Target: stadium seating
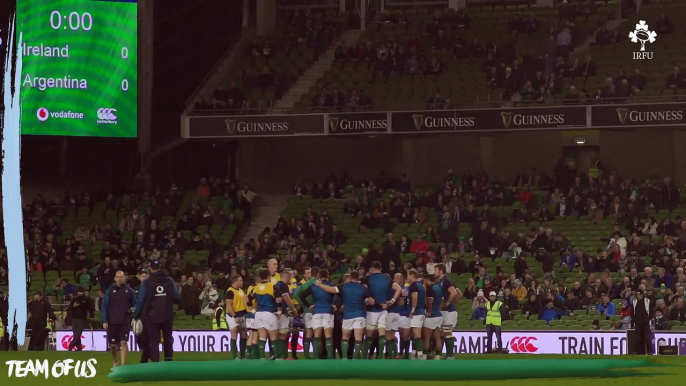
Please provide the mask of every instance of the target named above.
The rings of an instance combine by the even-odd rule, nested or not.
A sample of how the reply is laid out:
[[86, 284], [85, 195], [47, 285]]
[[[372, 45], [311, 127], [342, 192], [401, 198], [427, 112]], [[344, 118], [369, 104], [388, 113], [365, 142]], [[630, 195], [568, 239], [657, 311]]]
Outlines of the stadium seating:
[[[369, 243], [380, 245], [387, 240], [383, 230], [359, 231], [362, 216], [353, 217], [345, 213], [343, 207], [347, 199], [313, 199], [309, 196], [292, 196], [287, 207], [280, 218], [287, 222], [292, 218], [300, 219], [310, 206], [317, 214], [325, 210], [347, 237], [346, 242], [338, 246], [338, 250], [352, 260], [359, 255], [363, 255], [363, 249], [367, 248]], [[555, 233], [564, 235], [573, 246], [593, 255], [598, 248], [605, 248], [608, 243], [599, 241], [599, 238], [608, 238], [615, 224], [616, 217], [609, 217], [600, 222], [594, 223], [583, 216], [579, 219], [569, 218], [546, 222], [542, 225], [553, 229]], [[549, 324], [538, 320], [538, 314], [528, 318], [515, 311], [511, 320], [504, 321], [503, 326], [504, 330], [546, 330], [550, 329], [571, 330], [590, 330], [593, 320], [599, 320], [601, 330], [610, 330], [612, 323], [619, 323], [620, 316], [614, 316], [608, 320], [599, 315], [589, 314], [585, 311], [575, 311], [571, 317], [564, 317]], [[423, 234], [429, 225], [437, 230], [437, 217], [434, 211], [427, 208], [421, 209], [426, 215], [426, 222], [420, 225], [402, 223], [398, 224], [396, 220], [391, 220], [394, 224], [392, 232], [397, 241], [401, 235], [408, 235], [411, 241], [417, 234]], [[486, 330], [482, 321], [472, 320], [472, 301], [464, 298], [458, 305], [459, 318], [456, 329]], [[571, 288], [575, 281], [582, 281], [587, 277], [587, 273], [576, 271], [570, 272], [558, 269], [560, 262], [559, 256], [554, 257], [555, 277], [553, 282], [564, 281], [567, 288]], [[499, 257], [494, 260], [483, 258], [487, 273], [491, 277], [495, 277], [498, 268], [502, 268], [508, 278], [513, 269], [513, 259], [508, 262]], [[507, 228], [512, 234], [529, 234], [531, 227], [539, 227], [538, 221], [528, 225], [515, 223]], [[543, 282], [544, 276], [541, 264], [529, 258], [529, 269], [533, 276], [539, 283]], [[659, 221], [685, 214], [683, 208], [677, 208], [670, 214], [665, 209], [656, 214], [650, 213]], [[471, 275], [467, 273], [460, 275], [451, 273], [450, 276], [458, 288], [464, 290]], [[503, 219], [509, 219], [513, 209], [510, 205], [492, 209]], [[536, 207], [542, 203], [543, 192], [536, 191], [531, 206]], [[395, 193], [391, 188], [385, 192], [380, 200], [390, 203]], [[470, 231], [468, 225], [462, 225], [460, 234], [469, 239]], [[413, 261], [416, 254], [408, 253], [401, 256], [402, 262]], [[678, 321], [674, 321], [669, 324], [670, 329], [681, 329], [686, 327]], [[616, 283], [621, 282], [621, 276], [616, 271], [610, 274]], [[282, 258], [289, 252], [285, 249], [280, 249], [272, 257], [278, 255]], [[466, 253], [462, 259], [467, 262], [472, 260], [473, 253]], [[335, 282], [343, 275], [340, 271], [331, 276]], [[439, 245], [432, 242], [431, 251], [438, 252]], [[421, 195], [427, 189], [415, 188], [414, 193]], [[642, 257], [647, 266], [651, 265], [650, 257]], [[614, 300], [618, 310], [622, 301]], [[460, 257], [459, 253], [452, 253], [453, 258]], [[655, 273], [658, 267], [652, 267]], [[345, 196], [346, 190], [341, 193]]]
[[[317, 33], [307, 40], [304, 31], [304, 21], [300, 23], [293, 21], [293, 16], [290, 12], [280, 13], [276, 30], [268, 37], [259, 36], [245, 54], [241, 63], [222, 86], [227, 88], [234, 84], [242, 90], [242, 98], [238, 98], [234, 106], [227, 106], [227, 96], [215, 92], [216, 104], [211, 101], [206, 101], [205, 105], [197, 104], [195, 110], [209, 109], [224, 110], [231, 114], [262, 114], [273, 104], [318, 57], [335, 39], [347, 21], [347, 12], [337, 13], [329, 10], [325, 12], [308, 12], [304, 20], [310, 19], [314, 21], [323, 20], [316, 29]], [[266, 70], [273, 80], [270, 84], [258, 77]], [[267, 55], [264, 50], [266, 42], [270, 48]], [[276, 79], [278, 69], [284, 73]]]
[[[394, 12], [383, 22], [372, 25], [361, 35], [359, 43], [363, 45], [370, 41], [374, 48], [383, 45], [406, 47], [409, 37], [421, 37], [422, 55], [426, 60], [437, 59], [444, 67], [439, 75], [398, 75], [395, 70], [389, 77], [375, 76], [374, 64], [339, 60], [294, 107], [294, 112], [302, 113], [312, 111], [313, 100], [323, 87], [329, 89], [338, 88], [348, 95], [353, 90], [370, 97], [373, 107], [364, 109], [380, 111], [427, 108], [428, 101], [438, 90], [444, 99], [450, 98], [449, 107], [488, 106], [510, 100], [511, 93], [513, 102], [527, 101], [520, 93], [524, 80], [519, 80], [515, 92], [507, 92], [501, 83], [490, 88], [482, 69], [485, 57], [456, 58], [451, 51], [434, 51], [434, 38], [424, 35], [434, 16], [449, 10], [419, 8]], [[633, 102], [648, 102], [663, 101], [664, 80], [671, 72], [673, 67], [683, 63], [684, 55], [679, 49], [686, 38], [686, 30], [677, 25], [670, 34], [658, 37], [655, 43], [648, 43], [648, 51], [654, 52], [654, 60], [635, 60], [632, 55], [641, 47], [628, 38], [629, 31], [633, 31], [639, 20], [643, 20], [655, 30], [660, 14], [678, 14], [686, 9], [686, 5], [680, 3], [661, 2], [643, 6], [639, 14], [635, 14], [619, 25], [620, 43], [594, 44], [571, 53], [564, 67], [569, 68], [576, 58], [582, 65], [587, 55], [591, 56], [597, 72], [589, 77], [558, 76], [551, 99], [544, 98], [544, 103], [564, 103], [571, 85], [578, 91], [585, 90], [591, 103], [597, 88], [604, 89], [606, 77], [617, 81], [618, 69], [623, 69], [629, 79], [638, 68], [648, 81], [641, 92], [627, 92], [626, 98], [619, 94], [610, 97], [614, 103], [626, 100]], [[483, 46], [493, 41], [502, 53], [512, 41], [520, 62], [529, 52], [535, 58], [544, 53], [542, 43], [552, 30], [559, 31], [557, 24], [565, 13], [562, 4], [557, 9], [531, 5], [483, 6], [470, 7], [467, 12], [470, 28], [461, 28], [449, 23], [444, 34], [450, 40], [457, 33], [466, 47], [476, 37]], [[599, 1], [589, 6], [591, 14], [565, 18], [574, 24], [572, 32], [574, 44], [580, 45], [586, 37], [591, 42], [600, 25], [613, 18], [617, 2], [612, 0], [607, 2]], [[514, 34], [509, 31], [508, 23], [516, 12], [525, 20], [530, 12], [541, 22], [537, 32]], [[330, 110], [351, 111], [360, 106], [338, 106]], [[525, 79], [530, 79], [533, 75], [528, 73]], [[496, 58], [495, 66], [502, 60]], [[357, 42], [348, 42], [352, 47]]]

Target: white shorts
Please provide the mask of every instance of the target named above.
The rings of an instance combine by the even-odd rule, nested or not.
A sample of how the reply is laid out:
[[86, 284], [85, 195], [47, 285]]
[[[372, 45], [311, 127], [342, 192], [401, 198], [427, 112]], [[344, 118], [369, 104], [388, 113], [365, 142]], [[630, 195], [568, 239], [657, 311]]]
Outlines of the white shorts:
[[443, 318], [441, 317], [432, 317], [430, 318], [425, 318], [424, 322], [423, 327], [428, 329], [430, 330], [434, 330], [441, 327], [442, 326]]
[[356, 318], [348, 319], [344, 319], [342, 322], [342, 329], [348, 331], [358, 329], [363, 329], [365, 326], [365, 318], [363, 317], [358, 317]]
[[245, 320], [246, 328], [250, 330], [256, 330], [257, 328], [256, 320], [253, 318], [246, 318]]
[[453, 329], [457, 323], [458, 315], [457, 311], [441, 311], [442, 315], [442, 325], [444, 328], [448, 328]]
[[398, 324], [399, 329], [409, 329], [410, 327], [410, 321], [409, 317], [405, 316], [400, 316], [399, 321], [399, 326]]
[[229, 316], [227, 313], [226, 318], [228, 324], [229, 330], [232, 330], [236, 328], [246, 328], [246, 321], [245, 317], [240, 317], [244, 320], [240, 323], [237, 323], [234, 317]]
[[281, 314], [278, 319], [278, 329], [287, 329], [290, 327], [291, 321], [291, 317], [290, 319], [287, 315]]
[[269, 331], [274, 331], [279, 329], [278, 324], [278, 319], [276, 314], [269, 312], [259, 311], [261, 312], [256, 312], [255, 317], [256, 324], [257, 328], [263, 328]]
[[400, 319], [400, 315], [397, 313], [388, 313], [387, 322], [387, 326], [386, 330], [389, 331], [398, 331]]
[[313, 314], [309, 312], [303, 314], [303, 321], [306, 329], [312, 329], [312, 322]]
[[315, 329], [323, 328], [326, 329], [332, 329], [334, 322], [334, 314], [314, 314], [312, 317], [312, 328]]
[[379, 312], [368, 312], [366, 316], [366, 330], [376, 330], [379, 325], [383, 325], [384, 330], [387, 325], [388, 313], [386, 310]]
[[410, 327], [413, 328], [420, 328], [424, 325], [425, 315], [415, 315], [410, 318]]

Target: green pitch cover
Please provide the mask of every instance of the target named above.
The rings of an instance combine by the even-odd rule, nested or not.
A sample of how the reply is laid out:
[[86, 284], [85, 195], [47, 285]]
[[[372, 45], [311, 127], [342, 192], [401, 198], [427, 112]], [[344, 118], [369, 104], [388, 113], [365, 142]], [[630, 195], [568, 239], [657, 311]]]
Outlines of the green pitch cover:
[[[300, 303], [299, 296], [302, 290], [303, 291], [304, 291], [315, 283], [317, 279], [316, 278], [312, 278], [300, 286], [298, 286], [294, 292], [294, 298], [298, 300]], [[314, 304], [314, 300], [313, 300], [312, 296], [307, 296], [307, 300], [309, 304]], [[302, 307], [304, 313], [310, 313], [312, 312], [308, 309], [310, 308]]]
[[112, 369], [109, 377], [113, 382], [196, 381], [226, 381], [326, 379], [402, 380], [433, 381], [489, 380], [559, 378], [607, 378], [647, 376], [651, 374], [634, 372], [635, 368], [652, 366], [648, 360], [594, 359], [503, 359], [497, 360], [408, 361], [339, 360], [335, 361], [269, 361], [265, 360], [161, 362], [120, 366]]

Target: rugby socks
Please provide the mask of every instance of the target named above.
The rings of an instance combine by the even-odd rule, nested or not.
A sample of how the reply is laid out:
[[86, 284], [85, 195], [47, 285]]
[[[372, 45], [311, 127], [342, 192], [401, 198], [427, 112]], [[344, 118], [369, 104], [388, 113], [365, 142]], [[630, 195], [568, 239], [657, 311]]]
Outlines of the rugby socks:
[[310, 349], [311, 339], [307, 338], [304, 338], [303, 341], [303, 347], [304, 355], [305, 359], [311, 359], [310, 354]]
[[348, 359], [347, 354], [348, 356], [349, 344], [349, 340], [345, 339], [343, 339], [341, 343], [341, 347], [342, 353], [341, 355], [342, 359], [346, 360]]
[[455, 343], [455, 338], [453, 337], [446, 337], [445, 340], [446, 350], [446, 354], [447, 358], [452, 358], [454, 357]]
[[291, 357], [295, 359], [297, 359], [297, 353], [298, 339], [299, 335], [298, 332], [296, 332], [291, 334], [290, 345], [291, 343]]
[[245, 359], [246, 359], [246, 351], [248, 347], [247, 346], [247, 339], [243, 338], [241, 338], [240, 341], [240, 358]]
[[386, 351], [388, 355], [388, 359], [394, 359], [395, 357], [395, 339], [388, 339], [386, 342]]
[[372, 341], [368, 338], [367, 337], [364, 341], [362, 355], [362, 359], [368, 359], [371, 345]]
[[403, 354], [403, 358], [405, 359], [409, 359], [410, 355], [410, 341], [409, 339], [407, 340], [402, 340], [401, 347], [401, 354]]
[[321, 338], [317, 338], [315, 337], [313, 341], [313, 358], [316, 360], [318, 360], [320, 356], [321, 350]]
[[279, 353], [281, 358], [285, 360], [288, 356], [288, 341], [286, 337], [285, 339], [283, 339], [279, 340], [280, 345], [280, 349]]
[[385, 357], [384, 352], [384, 348], [386, 345], [386, 340], [385, 336], [380, 336], [379, 339], [378, 346], [378, 350], [377, 359], [384, 359]]
[[334, 357], [336, 357], [333, 345], [333, 339], [331, 338], [329, 338], [325, 340], [326, 349], [327, 353], [327, 359], [337, 359]]
[[412, 350], [413, 358], [416, 353], [417, 357], [418, 357], [423, 354], [423, 342], [421, 338], [415, 338], [413, 341], [413, 345]]
[[354, 352], [353, 359], [361, 359], [362, 351], [362, 342], [360, 342], [356, 340], [354, 346]]
[[[267, 344], [266, 340], [264, 340], [260, 339], [258, 345], [258, 358], [264, 360], [265, 358], [265, 348]], [[272, 354], [271, 350], [270, 353], [271, 354]]]
[[231, 339], [230, 341], [230, 345], [231, 359], [236, 359], [238, 356], [238, 352], [237, 343], [236, 339]]

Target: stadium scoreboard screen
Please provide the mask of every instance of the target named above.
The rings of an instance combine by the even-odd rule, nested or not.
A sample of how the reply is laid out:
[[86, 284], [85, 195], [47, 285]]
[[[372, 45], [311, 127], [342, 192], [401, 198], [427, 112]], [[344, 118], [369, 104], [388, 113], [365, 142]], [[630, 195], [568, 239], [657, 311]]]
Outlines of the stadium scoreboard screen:
[[22, 0], [17, 2], [17, 29], [23, 32], [22, 46], [16, 50], [23, 55], [23, 67], [21, 85], [22, 112], [21, 117], [22, 134], [38, 135], [121, 137], [135, 137], [137, 133], [137, 0]]

